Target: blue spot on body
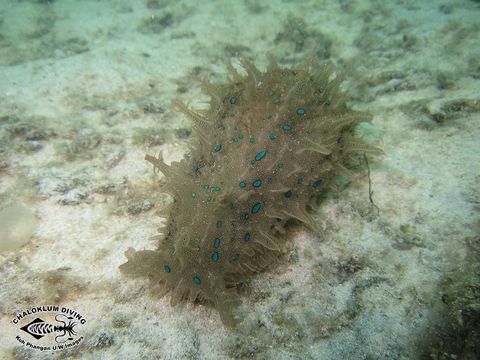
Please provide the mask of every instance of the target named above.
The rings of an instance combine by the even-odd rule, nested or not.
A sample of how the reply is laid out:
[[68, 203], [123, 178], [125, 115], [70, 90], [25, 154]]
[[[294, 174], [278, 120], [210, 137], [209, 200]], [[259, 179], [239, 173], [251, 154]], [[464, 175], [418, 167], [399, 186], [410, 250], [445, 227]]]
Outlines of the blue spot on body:
[[241, 220], [244, 221], [245, 221], [249, 219], [249, 217], [248, 213], [243, 213], [241, 216]]
[[254, 181], [253, 184], [254, 187], [260, 187], [262, 183], [261, 180], [258, 179]]
[[216, 262], [219, 260], [219, 256], [218, 252], [214, 252], [212, 255], [212, 260]]
[[249, 141], [250, 143], [254, 143], [255, 141], [256, 140], [252, 137], [250, 137]]
[[192, 198], [195, 198], [196, 196], [196, 192], [192, 192], [191, 194]]
[[244, 240], [246, 241], [250, 241], [251, 239], [251, 235], [248, 233], [247, 232], [244, 236]]
[[262, 151], [261, 151], [258, 153], [257, 154], [255, 157], [256, 162], [257, 161], [261, 161], [260, 160], [265, 157], [266, 153], [266, 151], [264, 150]]
[[269, 90], [268, 95], [269, 96], [273, 96], [274, 92], [271, 90]]
[[245, 181], [240, 181], [239, 185], [241, 188], [245, 188], [246, 186], [246, 185]]
[[220, 238], [216, 238], [214, 241], [214, 247], [217, 248], [220, 246]]
[[284, 131], [288, 131], [292, 129], [291, 128], [288, 124], [284, 124], [286, 125], [282, 125], [284, 126], [282, 127]]
[[284, 195], [286, 198], [290, 198], [292, 195], [292, 191], [290, 190], [286, 192], [285, 191]]
[[208, 202], [211, 202], [213, 200], [212, 196], [208, 196], [207, 199]]
[[317, 180], [313, 183], [313, 187], [316, 188], [318, 188], [321, 184], [321, 180], [319, 180], [321, 179]]
[[243, 139], [244, 137], [244, 135], [243, 134], [239, 134], [238, 137], [239, 139]]
[[272, 100], [272, 103], [276, 105], [278, 105], [280, 103], [280, 99], [276, 98]]
[[222, 220], [218, 220], [216, 223], [216, 228], [221, 228], [223, 226], [223, 222]]
[[270, 177], [268, 177], [267, 180], [268, 183], [272, 183], [272, 178]]
[[296, 111], [296, 113], [300, 116], [306, 115], [305, 114], [305, 109], [303, 108], [298, 108]]
[[271, 133], [269, 136], [270, 139], [273, 140], [277, 138], [275, 137], [277, 137], [275, 133]]
[[193, 280], [194, 280], [194, 283], [198, 285], [199, 284], [201, 284], [201, 280], [199, 276], [195, 276]]
[[221, 144], [216, 144], [214, 148], [215, 153], [216, 152], [219, 152], [221, 150], [222, 146]]
[[233, 105], [237, 104], [237, 100], [238, 100], [236, 96], [232, 96], [229, 101], [231, 101], [229, 102]]
[[166, 273], [170, 273], [171, 272], [171, 268], [167, 265], [165, 265], [164, 270]]
[[262, 206], [261, 203], [256, 203], [252, 208], [251, 212], [253, 213], [251, 214], [255, 214], [259, 212]]

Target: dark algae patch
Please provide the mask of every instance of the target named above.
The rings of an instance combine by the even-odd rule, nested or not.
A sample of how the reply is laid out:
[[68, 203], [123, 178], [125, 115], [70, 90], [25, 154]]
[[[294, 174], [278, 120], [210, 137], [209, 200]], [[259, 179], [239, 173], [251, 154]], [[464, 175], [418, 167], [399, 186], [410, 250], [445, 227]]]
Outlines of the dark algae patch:
[[356, 124], [370, 120], [369, 114], [352, 111], [347, 108], [344, 94], [339, 89], [342, 79], [330, 65], [320, 66], [309, 60], [300, 66], [288, 68], [281, 67], [272, 58], [264, 73], [247, 60], [240, 61], [247, 74], [240, 73], [230, 65], [229, 81], [225, 86], [203, 82], [202, 86], [211, 98], [208, 110], [194, 111], [178, 100], [173, 101], [173, 106], [191, 119], [198, 142], [190, 147], [190, 154], [186, 160], [166, 165], [161, 158], [147, 155], [145, 159], [166, 176], [166, 182], [162, 190], [174, 197], [166, 227], [159, 230], [157, 250], [126, 251], [128, 262], [120, 266], [123, 272], [132, 276], [149, 277], [154, 285], [160, 285], [163, 294], [170, 292], [172, 306], [186, 299], [215, 306], [225, 324], [231, 325], [240, 320], [232, 311], [241, 303], [236, 287], [254, 274], [270, 268], [286, 249], [286, 226], [293, 221], [300, 221], [316, 231], [316, 223], [307, 210], [314, 206], [320, 193], [335, 186], [334, 179], [339, 173], [349, 173], [348, 167], [362, 160], [356, 153], [381, 153], [380, 149], [367, 144], [353, 135]]

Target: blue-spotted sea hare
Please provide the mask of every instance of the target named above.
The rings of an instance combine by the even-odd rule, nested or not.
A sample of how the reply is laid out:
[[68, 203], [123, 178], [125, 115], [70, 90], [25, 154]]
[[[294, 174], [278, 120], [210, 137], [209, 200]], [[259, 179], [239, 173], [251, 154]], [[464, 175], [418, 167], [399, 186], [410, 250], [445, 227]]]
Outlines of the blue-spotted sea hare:
[[172, 305], [186, 299], [212, 305], [219, 311], [222, 321], [229, 325], [238, 322], [233, 310], [241, 303], [236, 287], [248, 277], [272, 266], [285, 249], [286, 235], [285, 228], [291, 221], [299, 221], [314, 229], [317, 225], [308, 210], [314, 205], [319, 193], [332, 186], [334, 177], [358, 158], [358, 153], [381, 151], [354, 136], [355, 125], [370, 119], [368, 114], [347, 109], [344, 93], [338, 89], [343, 78], [335, 74], [331, 65], [319, 66], [310, 61], [301, 66], [289, 68], [280, 67], [273, 58], [264, 73], [247, 60], [240, 61], [247, 74], [239, 73], [230, 65], [230, 77], [227, 85], [215, 85], [204, 81], [202, 85], [210, 97], [210, 106], [207, 110], [193, 111], [177, 99], [173, 105], [191, 119], [198, 141], [190, 147], [189, 158], [166, 166], [161, 157], [147, 155], [145, 159], [166, 176], [166, 182], [163, 191], [174, 197], [166, 227], [158, 231], [158, 250], [126, 251], [128, 262], [120, 266], [123, 273], [134, 276], [146, 276], [162, 289], [161, 294], [170, 293]]

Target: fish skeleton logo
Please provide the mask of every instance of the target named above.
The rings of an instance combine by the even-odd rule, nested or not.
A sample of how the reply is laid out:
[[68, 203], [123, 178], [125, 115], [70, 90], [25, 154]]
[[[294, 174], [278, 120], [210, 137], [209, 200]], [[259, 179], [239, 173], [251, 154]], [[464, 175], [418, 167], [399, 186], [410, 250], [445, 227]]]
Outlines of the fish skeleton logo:
[[[76, 334], [73, 328], [79, 323], [72, 321], [73, 317], [68, 317], [62, 314], [55, 315], [55, 320], [63, 325], [57, 326], [50, 324], [39, 318], [37, 318], [19, 329], [23, 330], [35, 338], [40, 339], [47, 334], [55, 332], [61, 332], [63, 333], [55, 337], [55, 341], [58, 343], [62, 343], [68, 340], [73, 340], [72, 335]], [[63, 316], [68, 322], [68, 326], [66, 322], [58, 319]]]
[[[86, 319], [76, 311], [68, 308], [56, 306], [38, 306], [24, 311], [18, 312], [12, 322], [17, 325], [22, 325], [19, 329], [30, 336], [24, 338], [20, 335], [17, 335], [16, 340], [27, 347], [43, 351], [54, 350], [63, 350], [77, 345], [83, 340], [83, 336], [78, 336], [76, 327], [82, 326], [86, 323]], [[32, 315], [36, 315], [34, 319], [29, 321], [32, 317]], [[28, 321], [25, 325], [23, 323]]]

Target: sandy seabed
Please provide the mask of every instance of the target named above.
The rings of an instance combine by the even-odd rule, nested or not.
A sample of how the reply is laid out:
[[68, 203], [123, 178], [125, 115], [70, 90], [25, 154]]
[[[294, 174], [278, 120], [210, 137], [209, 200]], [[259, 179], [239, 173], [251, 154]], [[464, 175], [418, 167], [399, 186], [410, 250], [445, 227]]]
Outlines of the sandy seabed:
[[[9, 231], [1, 232], [0, 272], [0, 357], [10, 359], [82, 358], [87, 359], [471, 359], [479, 358], [480, 288], [479, 274], [480, 134], [480, 3], [476, 1], [252, 1], [147, 1], [0, 0], [0, 210], [23, 207], [16, 217], [24, 230], [34, 222], [33, 234], [8, 250]], [[181, 159], [192, 134], [188, 119], [172, 110], [169, 103], [175, 96], [200, 109], [207, 99], [191, 76], [206, 77], [215, 82], [225, 79], [227, 61], [247, 57], [263, 69], [271, 52], [283, 65], [298, 64], [308, 55], [348, 71], [344, 86], [351, 107], [374, 115], [367, 134], [381, 143], [386, 155], [370, 159], [373, 199], [379, 211], [370, 204], [368, 178], [362, 178], [324, 201], [313, 214], [324, 231], [316, 235], [300, 225], [289, 230], [291, 249], [277, 267], [256, 276], [239, 290], [245, 320], [234, 329], [224, 328], [216, 310], [195, 303], [171, 308], [168, 295], [159, 299], [149, 293], [149, 281], [125, 279], [118, 270], [127, 247], [153, 249], [156, 245], [149, 239], [165, 221], [157, 215], [172, 201], [158, 189], [158, 177], [143, 159], [145, 153], [162, 153], [168, 162]], [[76, 329], [84, 339], [78, 346], [52, 353], [21, 345], [15, 337], [22, 332], [11, 322], [21, 310], [50, 303], [76, 310], [88, 321]]]

